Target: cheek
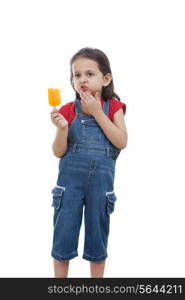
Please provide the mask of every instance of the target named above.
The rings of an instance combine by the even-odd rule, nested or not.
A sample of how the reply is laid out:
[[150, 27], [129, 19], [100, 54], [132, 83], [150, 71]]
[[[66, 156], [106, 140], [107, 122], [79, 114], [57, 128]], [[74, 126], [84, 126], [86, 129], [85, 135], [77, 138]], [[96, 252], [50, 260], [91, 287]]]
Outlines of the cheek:
[[74, 80], [73, 84], [76, 89], [78, 85], [76, 81]]
[[75, 87], [76, 83], [76, 80], [74, 78], [73, 80], [73, 84]]

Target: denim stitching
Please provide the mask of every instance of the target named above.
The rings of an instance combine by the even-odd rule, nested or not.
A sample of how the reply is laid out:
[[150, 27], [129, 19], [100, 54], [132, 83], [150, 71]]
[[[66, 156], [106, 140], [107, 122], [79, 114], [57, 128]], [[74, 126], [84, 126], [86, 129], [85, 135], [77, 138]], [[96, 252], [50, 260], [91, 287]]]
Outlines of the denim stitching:
[[106, 196], [110, 194], [114, 194], [114, 191], [110, 191], [112, 192], [106, 192]]
[[73, 254], [77, 254], [77, 251], [73, 251], [73, 252], [66, 255], [61, 255], [57, 253], [54, 251], [53, 250], [53, 254], [54, 254], [62, 258], [64, 258], [69, 256]]
[[86, 253], [83, 254], [86, 256], [92, 258], [98, 258], [106, 256], [106, 254], [99, 256], [94, 257], [86, 254]]
[[56, 185], [56, 187], [60, 189], [65, 190], [65, 187], [60, 186]]

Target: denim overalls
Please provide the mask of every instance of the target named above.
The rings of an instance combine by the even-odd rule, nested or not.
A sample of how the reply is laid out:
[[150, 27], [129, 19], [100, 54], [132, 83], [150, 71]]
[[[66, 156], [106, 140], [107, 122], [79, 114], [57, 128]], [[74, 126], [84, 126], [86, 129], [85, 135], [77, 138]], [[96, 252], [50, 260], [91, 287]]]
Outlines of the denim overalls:
[[[114, 191], [114, 184], [115, 166], [116, 160], [121, 150], [115, 147], [107, 138], [93, 116], [82, 114], [80, 100], [76, 97], [75, 104], [75, 108], [76, 116], [69, 128], [68, 135], [68, 145], [66, 153], [59, 159], [59, 172], [56, 186], [52, 189], [53, 199], [52, 205], [54, 209], [53, 223], [54, 227], [52, 252], [51, 253], [52, 257], [60, 261], [65, 261], [78, 256], [78, 242], [84, 207], [85, 236], [84, 245], [83, 258], [89, 261], [102, 261], [106, 259], [107, 255], [110, 215], [113, 212], [116, 199]], [[109, 100], [102, 102], [104, 103], [103, 110], [106, 115], [108, 115], [109, 107]]]

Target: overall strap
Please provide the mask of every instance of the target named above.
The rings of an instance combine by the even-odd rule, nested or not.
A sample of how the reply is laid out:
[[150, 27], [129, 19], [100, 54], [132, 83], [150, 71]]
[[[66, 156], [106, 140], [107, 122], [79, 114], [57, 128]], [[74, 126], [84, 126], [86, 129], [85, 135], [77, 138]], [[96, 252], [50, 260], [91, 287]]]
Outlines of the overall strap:
[[75, 104], [75, 113], [77, 114], [78, 113], [82, 113], [81, 108], [80, 101], [77, 97], [75, 101], [74, 100]]
[[106, 115], [108, 115], [109, 111], [109, 106], [110, 100], [106, 100], [105, 102], [104, 100], [103, 110]]

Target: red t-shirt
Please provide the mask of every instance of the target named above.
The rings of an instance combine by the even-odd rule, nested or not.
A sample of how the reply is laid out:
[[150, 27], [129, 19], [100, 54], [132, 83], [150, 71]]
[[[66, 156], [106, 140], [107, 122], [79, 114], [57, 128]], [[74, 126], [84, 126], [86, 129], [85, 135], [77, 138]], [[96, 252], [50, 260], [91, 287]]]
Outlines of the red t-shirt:
[[[76, 116], [75, 111], [75, 101], [72, 101], [65, 104], [59, 109], [58, 110], [59, 113], [63, 115], [70, 125], [75, 117]], [[120, 101], [113, 98], [113, 99], [110, 100], [109, 106], [109, 110], [108, 117], [109, 117], [111, 121], [113, 121], [113, 117], [114, 113], [120, 109], [121, 108], [122, 108], [125, 115], [126, 111], [126, 104]], [[101, 98], [102, 110], [103, 108], [103, 98]]]

